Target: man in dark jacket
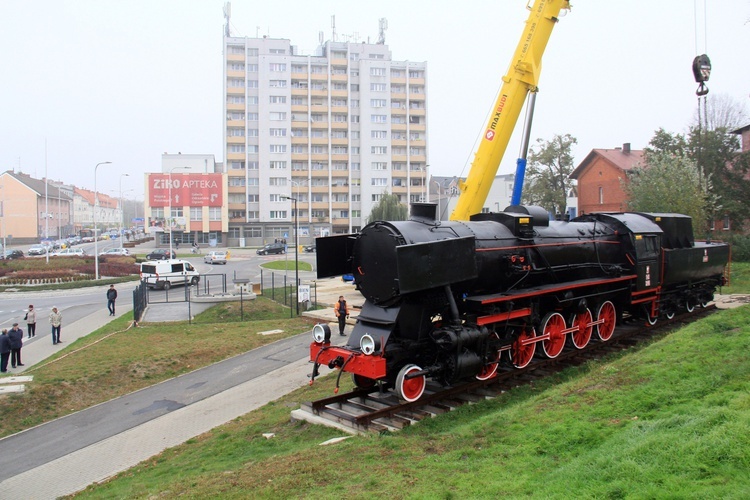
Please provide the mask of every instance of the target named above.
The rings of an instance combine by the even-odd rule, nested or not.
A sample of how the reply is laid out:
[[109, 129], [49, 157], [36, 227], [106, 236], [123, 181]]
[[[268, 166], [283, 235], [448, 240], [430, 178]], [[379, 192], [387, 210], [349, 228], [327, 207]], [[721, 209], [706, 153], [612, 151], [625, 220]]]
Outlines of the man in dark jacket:
[[0, 373], [4, 373], [7, 372], [8, 361], [10, 356], [11, 350], [11, 345], [10, 340], [7, 334], [7, 329], [2, 329], [2, 333], [0, 335]]
[[11, 365], [14, 369], [17, 366], [24, 366], [21, 361], [21, 349], [23, 345], [23, 331], [18, 327], [18, 323], [14, 323], [12, 329], [8, 331], [8, 336], [10, 340], [11, 354]]
[[108, 307], [110, 316], [115, 316], [115, 301], [117, 297], [117, 292], [114, 285], [110, 285], [110, 287], [106, 294], [108, 303]]

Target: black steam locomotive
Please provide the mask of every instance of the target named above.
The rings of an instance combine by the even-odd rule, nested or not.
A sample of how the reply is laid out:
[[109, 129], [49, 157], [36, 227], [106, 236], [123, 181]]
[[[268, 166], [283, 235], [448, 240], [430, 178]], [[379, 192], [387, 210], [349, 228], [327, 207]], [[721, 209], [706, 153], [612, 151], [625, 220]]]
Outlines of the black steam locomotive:
[[513, 367], [528, 366], [535, 354], [555, 358], [566, 348], [583, 349], [591, 340], [608, 341], [622, 316], [641, 318], [653, 325], [661, 315], [669, 318], [684, 310], [690, 311], [711, 301], [716, 287], [723, 285], [730, 252], [728, 244], [694, 242], [691, 218], [680, 214], [634, 213], [594, 213], [568, 221], [550, 221], [546, 210], [532, 206], [512, 206], [499, 213], [481, 213], [467, 221], [435, 221], [435, 204], [414, 204], [410, 221], [369, 223], [360, 233], [317, 239], [318, 278], [351, 273], [366, 301], [345, 347], [331, 346], [329, 329], [316, 325], [310, 350], [316, 377], [320, 364], [352, 373], [356, 386], [369, 387], [382, 380], [408, 402], [416, 400], [424, 393], [427, 376], [448, 385], [471, 376], [484, 380], [494, 376], [505, 351]]

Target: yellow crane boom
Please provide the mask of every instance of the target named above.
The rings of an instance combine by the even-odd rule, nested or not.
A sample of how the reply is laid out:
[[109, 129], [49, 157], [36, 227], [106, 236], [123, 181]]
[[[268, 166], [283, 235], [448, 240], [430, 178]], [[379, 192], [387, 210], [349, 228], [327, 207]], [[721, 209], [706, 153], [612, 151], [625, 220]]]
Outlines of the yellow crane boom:
[[569, 0], [537, 0], [532, 7], [526, 6], [530, 11], [525, 28], [515, 52], [508, 72], [503, 78], [503, 83], [484, 134], [476, 153], [466, 181], [459, 183], [459, 197], [455, 208], [450, 217], [451, 220], [468, 220], [471, 215], [481, 212], [520, 113], [526, 98], [530, 92], [536, 92], [541, 68], [541, 59], [554, 26], [562, 9], [570, 9]]

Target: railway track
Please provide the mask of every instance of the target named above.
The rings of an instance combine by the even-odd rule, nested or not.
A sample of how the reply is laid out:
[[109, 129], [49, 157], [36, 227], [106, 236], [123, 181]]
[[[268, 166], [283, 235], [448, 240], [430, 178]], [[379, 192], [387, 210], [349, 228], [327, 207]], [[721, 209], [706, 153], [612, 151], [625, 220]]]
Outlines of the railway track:
[[591, 342], [585, 350], [566, 349], [558, 357], [551, 359], [538, 358], [526, 368], [499, 367], [496, 377], [483, 381], [476, 380], [453, 386], [444, 387], [433, 381], [429, 382], [424, 394], [417, 402], [405, 403], [398, 399], [392, 391], [376, 387], [372, 389], [352, 391], [301, 404], [301, 408], [292, 412], [292, 418], [335, 427], [350, 433], [396, 431], [425, 419], [437, 416], [464, 405], [495, 397], [516, 387], [532, 383], [550, 375], [601, 357], [628, 349], [671, 331], [674, 327], [689, 323], [716, 310], [714, 304], [658, 323], [654, 326], [647, 326], [633, 319], [625, 320], [615, 331], [611, 340], [607, 342]]

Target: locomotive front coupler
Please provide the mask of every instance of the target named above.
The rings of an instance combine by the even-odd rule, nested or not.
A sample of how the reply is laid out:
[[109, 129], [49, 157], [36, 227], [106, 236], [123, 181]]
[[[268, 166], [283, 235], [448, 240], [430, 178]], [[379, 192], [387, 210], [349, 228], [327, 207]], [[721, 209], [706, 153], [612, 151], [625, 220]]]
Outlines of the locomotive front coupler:
[[344, 363], [344, 359], [343, 356], [338, 356], [330, 361], [329, 361], [328, 366], [331, 370], [337, 367], [343, 367]]

